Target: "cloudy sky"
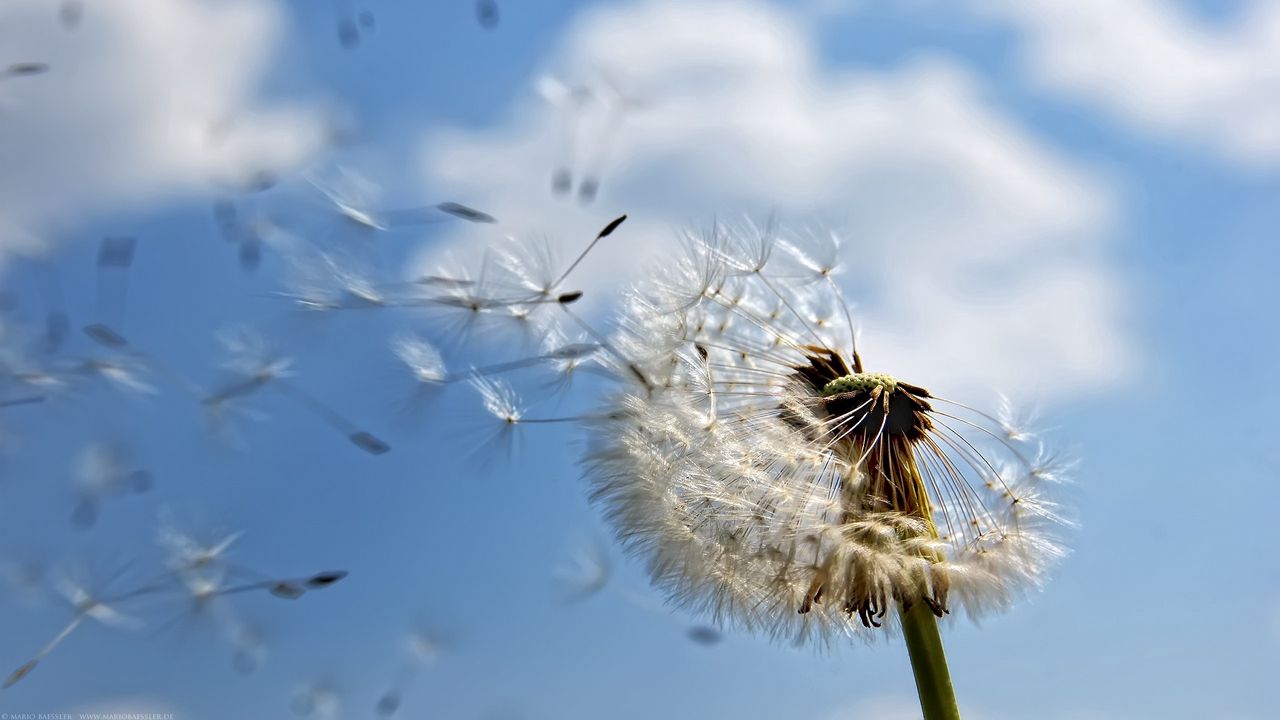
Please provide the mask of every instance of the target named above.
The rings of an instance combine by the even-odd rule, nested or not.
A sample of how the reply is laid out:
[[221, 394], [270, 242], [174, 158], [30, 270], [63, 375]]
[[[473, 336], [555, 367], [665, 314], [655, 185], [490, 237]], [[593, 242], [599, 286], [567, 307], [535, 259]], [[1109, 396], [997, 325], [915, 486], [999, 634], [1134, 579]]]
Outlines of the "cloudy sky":
[[[389, 688], [403, 690], [402, 715], [472, 718], [917, 717], [906, 654], [893, 642], [813, 654], [731, 632], [709, 647], [687, 637], [703, 619], [663, 608], [635, 564], [613, 548], [577, 477], [573, 430], [532, 426], [505, 461], [477, 461], [481, 414], [463, 387], [421, 403], [389, 344], [406, 331], [425, 333], [454, 353], [429, 319], [408, 311], [302, 316], [278, 294], [316, 290], [317, 273], [401, 282], [453, 262], [473, 263], [505, 236], [542, 238], [571, 258], [607, 220], [626, 212], [630, 220], [575, 271], [588, 314], [604, 322], [621, 288], [677, 250], [679, 230], [768, 218], [797, 233], [837, 233], [867, 363], [978, 404], [1005, 393], [1038, 407], [1053, 439], [1080, 459], [1078, 484], [1065, 493], [1081, 522], [1072, 555], [1043, 594], [979, 628], [959, 620], [945, 630], [965, 717], [981, 719], [1270, 718], [1280, 697], [1269, 675], [1280, 663], [1280, 568], [1267, 541], [1276, 491], [1274, 321], [1280, 179], [1280, 6], [1260, 0], [781, 2], [503, 2], [402, 3], [391, 0], [8, 0], [0, 9], [0, 352], [8, 375], [102, 355], [78, 328], [99, 321], [123, 329], [140, 381], [61, 393], [42, 405], [0, 408], [0, 548], [9, 578], [0, 671], [19, 666], [72, 618], [56, 579], [76, 568], [128, 590], [163, 567], [156, 540], [166, 526], [214, 539], [238, 532], [234, 560], [262, 575], [350, 569], [342, 584], [291, 603], [248, 593], [225, 605], [262, 640], [258, 672], [237, 674], [225, 623], [176, 596], [130, 606], [139, 628], [86, 623], [18, 685], [0, 694], [0, 712], [172, 712], [178, 719], [323, 715], [331, 692], [345, 717], [367, 717]], [[263, 396], [251, 416], [211, 425], [188, 388], [223, 382], [222, 343], [250, 330], [295, 359], [291, 382], [392, 444], [388, 455], [367, 457], [286, 396]], [[115, 442], [154, 479], [149, 492], [106, 500], [91, 530], [71, 527], [86, 447]], [[499, 218], [486, 226], [449, 218], [404, 230], [349, 232], [338, 207], [374, 209], [431, 205], [459, 201]], [[566, 605], [555, 570], [598, 543], [613, 572], [604, 592]], [[94, 270], [102, 237], [137, 237], [132, 267]], [[61, 347], [41, 349], [49, 316], [66, 316], [73, 331]], [[407, 647], [415, 632], [435, 638], [439, 651], [415, 662]], [[26, 391], [9, 376], [3, 398]]]

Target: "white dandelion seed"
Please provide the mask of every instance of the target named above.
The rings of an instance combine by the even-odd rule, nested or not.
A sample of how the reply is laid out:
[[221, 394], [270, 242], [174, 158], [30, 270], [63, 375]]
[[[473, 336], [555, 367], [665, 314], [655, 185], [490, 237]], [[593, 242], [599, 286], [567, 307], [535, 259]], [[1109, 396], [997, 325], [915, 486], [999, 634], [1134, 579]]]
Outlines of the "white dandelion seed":
[[390, 446], [371, 433], [357, 426], [340, 413], [287, 379], [291, 374], [292, 359], [279, 354], [258, 335], [243, 329], [222, 336], [230, 356], [224, 366], [235, 373], [234, 379], [201, 398], [201, 402], [211, 419], [218, 423], [240, 401], [267, 388], [272, 389], [347, 437], [350, 442], [368, 454], [377, 455], [389, 452]]
[[576, 543], [566, 561], [555, 569], [553, 577], [560, 590], [562, 601], [566, 603], [575, 603], [597, 595], [608, 586], [612, 576], [612, 568], [606, 547], [595, 538], [588, 538]]
[[449, 377], [443, 358], [437, 349], [427, 340], [419, 335], [403, 334], [393, 339], [392, 344], [393, 352], [409, 371], [416, 382], [422, 386], [435, 387], [447, 381]]

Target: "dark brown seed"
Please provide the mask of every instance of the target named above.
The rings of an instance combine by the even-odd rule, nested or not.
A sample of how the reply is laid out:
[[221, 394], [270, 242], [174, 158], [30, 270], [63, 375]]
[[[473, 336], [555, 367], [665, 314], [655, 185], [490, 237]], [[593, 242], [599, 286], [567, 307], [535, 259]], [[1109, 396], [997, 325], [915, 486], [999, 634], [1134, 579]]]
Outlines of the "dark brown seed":
[[314, 589], [326, 587], [340, 581], [348, 575], [347, 571], [328, 571], [314, 575], [306, 581], [308, 587]]
[[626, 220], [628, 216], [624, 214], [613, 220], [604, 227], [597, 236], [599, 238], [603, 238], [608, 236], [622, 224]]

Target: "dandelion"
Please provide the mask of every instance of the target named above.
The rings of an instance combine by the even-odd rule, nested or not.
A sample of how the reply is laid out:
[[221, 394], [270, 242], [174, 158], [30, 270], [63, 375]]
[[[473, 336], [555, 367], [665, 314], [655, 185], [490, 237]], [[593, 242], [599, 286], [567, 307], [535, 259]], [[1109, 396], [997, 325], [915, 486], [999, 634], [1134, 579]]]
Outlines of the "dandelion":
[[[593, 494], [627, 547], [646, 561], [652, 579], [671, 601], [711, 616], [718, 626], [727, 623], [795, 642], [824, 645], [845, 637], [871, 638], [899, 629], [908, 646], [926, 719], [958, 717], [936, 620], [960, 609], [974, 618], [1005, 609], [1024, 593], [1042, 586], [1048, 569], [1064, 554], [1058, 530], [1068, 523], [1049, 495], [1066, 467], [1043, 450], [1026, 446], [1031, 435], [1008, 407], [992, 415], [935, 394], [923, 386], [863, 364], [852, 313], [837, 284], [839, 241], [834, 236], [817, 234], [780, 240], [774, 224], [685, 235], [682, 256], [627, 294], [614, 335], [606, 338], [565, 307], [563, 312], [600, 345], [595, 359], [618, 383], [587, 424], [586, 474]], [[488, 411], [511, 427], [529, 422], [509, 386], [477, 380]], [[697, 631], [690, 638], [710, 645], [711, 635]]]

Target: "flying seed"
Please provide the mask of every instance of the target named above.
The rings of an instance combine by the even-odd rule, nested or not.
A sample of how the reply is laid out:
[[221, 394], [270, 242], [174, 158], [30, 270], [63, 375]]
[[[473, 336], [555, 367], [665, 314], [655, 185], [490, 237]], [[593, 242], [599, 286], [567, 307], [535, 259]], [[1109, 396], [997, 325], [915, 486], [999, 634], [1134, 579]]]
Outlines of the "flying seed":
[[483, 223], [489, 224], [498, 222], [493, 216], [462, 204], [454, 202], [443, 202], [435, 206], [441, 211], [470, 222]]
[[98, 323], [94, 323], [83, 328], [84, 333], [99, 344], [112, 349], [118, 349], [126, 347], [128, 343], [121, 335], [117, 333], [105, 324]]
[[598, 233], [597, 238], [603, 238], [608, 236], [624, 222], [628, 216], [624, 214], [610, 222]]
[[390, 446], [386, 443], [369, 433], [362, 431], [350, 434], [349, 438], [351, 442], [372, 455], [380, 455], [390, 451]]
[[2, 75], [9, 77], [29, 76], [42, 74], [49, 71], [50, 68], [48, 64], [39, 62], [23, 62], [12, 64], [5, 69]]
[[687, 632], [688, 638], [697, 644], [709, 647], [719, 643], [723, 638], [719, 630], [709, 626], [693, 626]]
[[102, 240], [97, 257], [97, 267], [102, 268], [112, 267], [117, 268], [128, 268], [132, 264], [136, 243], [136, 238], [128, 236], [122, 237], [107, 237]]
[[305, 582], [309, 588], [315, 589], [327, 587], [343, 579], [348, 575], [348, 571], [331, 571], [315, 574]]
[[481, 26], [486, 29], [491, 29], [497, 26], [499, 22], [499, 9], [495, 0], [477, 0], [475, 8], [477, 20]]

